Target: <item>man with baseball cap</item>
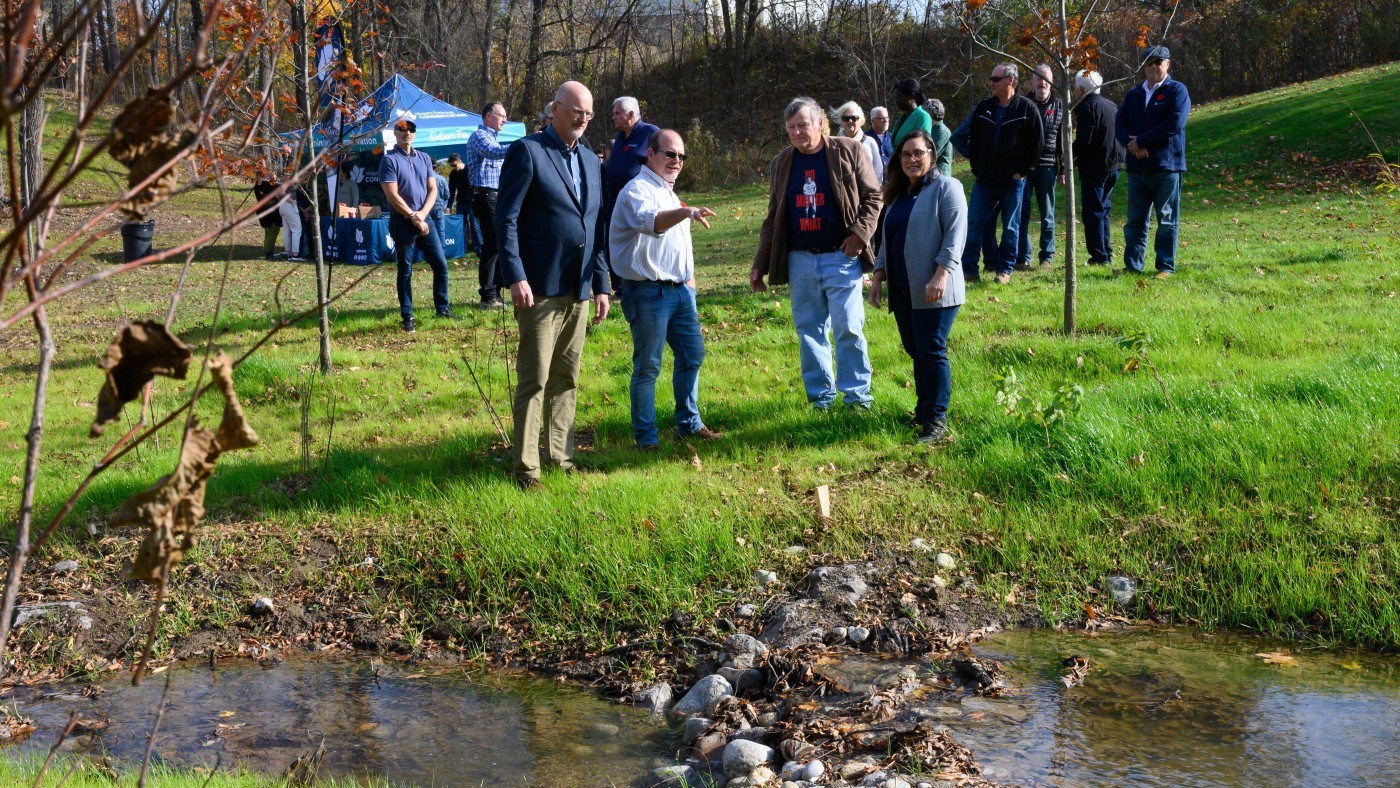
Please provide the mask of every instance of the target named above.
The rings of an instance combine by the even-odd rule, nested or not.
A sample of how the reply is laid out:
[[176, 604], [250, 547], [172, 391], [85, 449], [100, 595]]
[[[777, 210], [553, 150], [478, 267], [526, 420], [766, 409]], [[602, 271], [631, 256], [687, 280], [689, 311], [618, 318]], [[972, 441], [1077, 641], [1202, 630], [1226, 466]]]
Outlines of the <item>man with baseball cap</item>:
[[1190, 109], [1190, 98], [1186, 86], [1168, 77], [1171, 53], [1166, 46], [1152, 46], [1143, 53], [1146, 80], [1126, 93], [1116, 117], [1116, 138], [1127, 149], [1126, 168], [1129, 180], [1127, 217], [1124, 227], [1124, 272], [1144, 272], [1149, 215], [1156, 214], [1157, 224], [1154, 246], [1157, 277], [1166, 279], [1175, 273], [1175, 260], [1178, 243], [1181, 174], [1186, 170], [1185, 147], [1185, 128]]
[[409, 259], [410, 247], [415, 244], [432, 269], [434, 303], [438, 316], [452, 318], [448, 294], [448, 276], [446, 260], [439, 231], [429, 216], [437, 200], [438, 185], [434, 177], [432, 158], [426, 152], [412, 149], [417, 129], [413, 120], [400, 119], [392, 126], [396, 144], [384, 154], [379, 171], [381, 186], [390, 208], [389, 232], [394, 244], [397, 267], [397, 287], [403, 330], [412, 334], [415, 330], [411, 285], [412, 265]]

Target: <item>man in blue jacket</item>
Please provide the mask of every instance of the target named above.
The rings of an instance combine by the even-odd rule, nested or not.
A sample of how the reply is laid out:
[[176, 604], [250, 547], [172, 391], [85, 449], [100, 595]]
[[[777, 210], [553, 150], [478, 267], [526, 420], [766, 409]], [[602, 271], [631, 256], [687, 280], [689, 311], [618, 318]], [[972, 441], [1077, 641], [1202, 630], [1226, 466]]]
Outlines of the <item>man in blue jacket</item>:
[[1126, 168], [1129, 179], [1127, 218], [1124, 229], [1126, 271], [1142, 272], [1145, 266], [1146, 240], [1150, 214], [1156, 214], [1157, 224], [1154, 244], [1158, 279], [1174, 275], [1178, 240], [1181, 175], [1186, 169], [1185, 148], [1185, 128], [1190, 109], [1190, 98], [1186, 86], [1169, 78], [1170, 52], [1166, 46], [1153, 46], [1144, 53], [1145, 82], [1127, 91], [1116, 117], [1116, 138], [1127, 149]]
[[603, 254], [607, 229], [601, 221], [605, 187], [599, 158], [580, 141], [594, 113], [592, 93], [578, 81], [561, 84], [550, 107], [552, 117], [544, 130], [511, 144], [502, 168], [495, 223], [503, 280], [509, 286], [519, 330], [518, 383], [513, 405], [513, 477], [525, 491], [541, 488], [539, 446], [541, 423], [546, 427], [546, 461], [566, 472], [574, 472], [574, 423], [577, 386], [590, 297], [594, 304], [595, 324], [609, 313], [609, 278]]

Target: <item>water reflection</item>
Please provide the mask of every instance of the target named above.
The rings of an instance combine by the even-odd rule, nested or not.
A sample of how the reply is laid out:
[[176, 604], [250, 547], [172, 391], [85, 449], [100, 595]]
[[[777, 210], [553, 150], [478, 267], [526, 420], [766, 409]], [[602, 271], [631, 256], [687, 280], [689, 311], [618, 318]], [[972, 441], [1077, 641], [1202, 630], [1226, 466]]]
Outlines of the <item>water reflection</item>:
[[[1371, 655], [1300, 652], [1297, 667], [1270, 666], [1253, 654], [1275, 649], [1259, 640], [1168, 632], [1089, 637], [1068, 633], [1014, 632], [996, 636], [977, 651], [1002, 662], [1014, 689], [1003, 702], [1023, 710], [1024, 722], [1015, 722], [1016, 716], [975, 711], [947, 724], [977, 753], [992, 778], [1046, 785], [1123, 785], [1400, 784], [1400, 686], [1396, 659]], [[1088, 656], [1095, 666], [1082, 687], [1064, 688], [1061, 658], [1074, 654]]]
[[[176, 765], [212, 765], [218, 756], [256, 771], [278, 774], [297, 756], [325, 741], [324, 775], [386, 777], [402, 783], [448, 785], [625, 785], [650, 772], [658, 758], [673, 754], [673, 735], [664, 725], [631, 708], [618, 706], [586, 693], [538, 679], [492, 676], [475, 683], [459, 671], [398, 666], [374, 668], [366, 662], [295, 660], [267, 669], [248, 663], [233, 663], [212, 673], [206, 668], [174, 668], [170, 699], [156, 747], [159, 758]], [[21, 712], [34, 718], [41, 731], [22, 747], [45, 751], [74, 709], [87, 719], [108, 719], [111, 725], [96, 735], [74, 738], [65, 748], [78, 753], [105, 753], [137, 763], [164, 684], [164, 676], [154, 676], [138, 688], [115, 680], [103, 696], [90, 701], [50, 690], [47, 697], [16, 697]]]

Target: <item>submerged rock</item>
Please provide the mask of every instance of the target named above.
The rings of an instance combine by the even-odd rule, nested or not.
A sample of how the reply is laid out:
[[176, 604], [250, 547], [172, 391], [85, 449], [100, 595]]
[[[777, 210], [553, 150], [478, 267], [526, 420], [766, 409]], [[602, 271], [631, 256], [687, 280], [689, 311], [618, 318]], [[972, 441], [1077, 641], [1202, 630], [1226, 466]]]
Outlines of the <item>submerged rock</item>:
[[712, 719], [696, 716], [688, 718], [685, 722], [683, 730], [683, 743], [688, 746], [698, 739], [712, 723]]
[[653, 775], [665, 785], [669, 786], [692, 785], [696, 784], [699, 778], [698, 772], [692, 767], [688, 765], [673, 765], [655, 769]]
[[668, 682], [660, 682], [633, 694], [633, 704], [654, 713], [664, 712], [670, 703], [673, 696], [673, 691]]

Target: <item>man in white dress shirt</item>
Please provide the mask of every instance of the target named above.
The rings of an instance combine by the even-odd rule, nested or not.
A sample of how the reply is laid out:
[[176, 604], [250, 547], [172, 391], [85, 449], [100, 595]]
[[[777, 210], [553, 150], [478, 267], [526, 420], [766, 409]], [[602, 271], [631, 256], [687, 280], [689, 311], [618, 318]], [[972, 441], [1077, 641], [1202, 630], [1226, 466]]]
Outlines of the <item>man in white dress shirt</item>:
[[696, 305], [693, 251], [689, 225], [696, 221], [708, 229], [713, 210], [683, 205], [673, 188], [687, 156], [681, 134], [667, 128], [650, 136], [644, 168], [619, 192], [611, 219], [609, 241], [612, 268], [620, 280], [622, 311], [630, 326], [633, 342], [633, 368], [629, 388], [635, 444], [643, 451], [658, 451], [659, 438], [656, 423], [655, 384], [661, 367], [664, 345], [670, 344], [674, 358], [673, 384], [677, 429], [681, 438], [717, 439], [722, 434], [705, 426], [698, 412], [698, 379], [705, 352]]

